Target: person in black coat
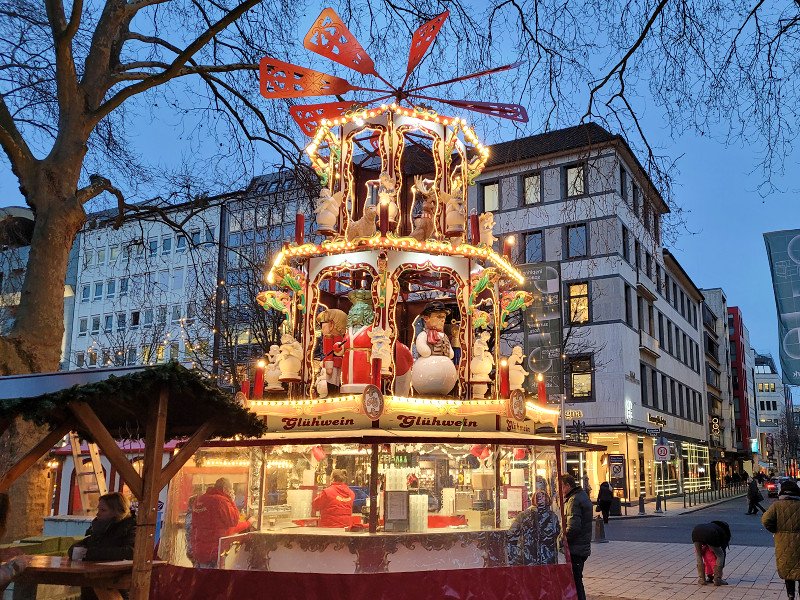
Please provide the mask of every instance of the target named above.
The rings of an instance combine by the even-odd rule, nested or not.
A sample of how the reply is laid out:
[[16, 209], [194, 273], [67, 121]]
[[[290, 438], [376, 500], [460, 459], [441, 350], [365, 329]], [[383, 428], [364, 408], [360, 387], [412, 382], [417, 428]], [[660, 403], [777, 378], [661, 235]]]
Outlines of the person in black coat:
[[752, 478], [748, 486], [748, 492], [747, 496], [749, 504], [747, 514], [750, 515], [756, 515], [758, 511], [757, 509], [761, 509], [762, 513], [766, 512], [766, 510], [761, 504], [764, 498], [758, 487], [756, 479]]
[[[116, 492], [101, 496], [98, 503], [97, 515], [87, 531], [87, 537], [73, 545], [69, 550], [68, 556], [72, 559], [74, 548], [86, 548], [84, 560], [89, 561], [109, 561], [132, 560], [134, 548], [136, 521], [130, 510], [128, 499], [120, 493]], [[91, 588], [81, 588], [81, 600], [95, 600], [96, 596]]]
[[603, 482], [600, 486], [597, 498], [597, 506], [602, 515], [604, 523], [608, 523], [610, 510], [613, 499], [613, 492], [608, 482]]
[[730, 544], [731, 536], [729, 525], [723, 521], [713, 521], [709, 523], [697, 525], [692, 531], [691, 539], [694, 544], [695, 550], [699, 585], [707, 585], [703, 560], [703, 546], [707, 546], [714, 552], [716, 559], [713, 574], [713, 585], [718, 586], [728, 584], [722, 578], [727, 548]]

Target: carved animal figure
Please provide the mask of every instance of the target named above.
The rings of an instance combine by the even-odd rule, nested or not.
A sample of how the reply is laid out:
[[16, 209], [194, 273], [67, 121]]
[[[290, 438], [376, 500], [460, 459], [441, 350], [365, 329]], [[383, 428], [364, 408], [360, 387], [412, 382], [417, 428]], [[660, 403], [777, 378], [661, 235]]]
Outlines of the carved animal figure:
[[334, 194], [327, 188], [321, 188], [319, 199], [318, 197], [315, 210], [317, 217], [316, 219], [318, 231], [325, 235], [330, 235], [337, 232], [336, 226], [338, 219], [342, 202], [343, 195], [341, 191]]
[[481, 244], [485, 245], [491, 248], [493, 245], [496, 239], [493, 234], [493, 230], [495, 223], [493, 213], [489, 212], [486, 212], [479, 215], [480, 239]]
[[363, 237], [370, 237], [376, 233], [376, 221], [377, 209], [375, 205], [366, 205], [364, 208], [364, 213], [361, 218], [349, 224], [346, 237], [350, 241]]

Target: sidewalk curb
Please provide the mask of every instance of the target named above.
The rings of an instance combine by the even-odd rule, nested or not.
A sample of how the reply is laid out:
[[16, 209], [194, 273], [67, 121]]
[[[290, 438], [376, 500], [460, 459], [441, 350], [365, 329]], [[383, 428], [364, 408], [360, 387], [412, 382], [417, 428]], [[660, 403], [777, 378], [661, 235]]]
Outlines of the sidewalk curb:
[[725, 503], [734, 500], [744, 498], [747, 496], [746, 492], [735, 496], [730, 496], [730, 497], [700, 506], [685, 510], [678, 514], [690, 514], [698, 511]]
[[[657, 518], [675, 515], [681, 515], [690, 514], [701, 510], [719, 505], [732, 500], [740, 499], [746, 497], [746, 491], [738, 495], [728, 497], [698, 506], [687, 509], [682, 509], [678, 512], [670, 512], [666, 510], [662, 513], [651, 513], [614, 516], [610, 517], [611, 520], [625, 520], [647, 518]], [[613, 600], [610, 598], [599, 598], [596, 600]], [[675, 500], [678, 501], [677, 497]]]

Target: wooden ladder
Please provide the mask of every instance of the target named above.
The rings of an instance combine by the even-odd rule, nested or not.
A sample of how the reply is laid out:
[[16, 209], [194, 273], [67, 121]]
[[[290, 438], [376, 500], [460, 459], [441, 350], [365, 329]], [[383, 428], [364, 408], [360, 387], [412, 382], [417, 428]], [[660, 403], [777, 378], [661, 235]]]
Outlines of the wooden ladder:
[[99, 497], [107, 493], [107, 487], [97, 444], [87, 443], [90, 461], [86, 464], [81, 457], [81, 450], [80, 441], [76, 432], [70, 432], [69, 436], [78, 488], [80, 495], [83, 514], [92, 516], [96, 511]]

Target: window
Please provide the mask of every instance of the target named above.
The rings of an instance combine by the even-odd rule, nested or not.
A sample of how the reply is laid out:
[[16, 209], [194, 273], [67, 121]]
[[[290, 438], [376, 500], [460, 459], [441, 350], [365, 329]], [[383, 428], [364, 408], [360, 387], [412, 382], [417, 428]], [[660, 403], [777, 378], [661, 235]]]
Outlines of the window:
[[499, 207], [499, 183], [497, 182], [483, 184], [481, 187], [481, 198], [482, 205], [479, 212], [497, 211]]
[[156, 362], [160, 363], [164, 362], [165, 356], [165, 346], [162, 344], [157, 347], [156, 352]]
[[105, 315], [103, 319], [104, 320], [104, 324], [103, 328], [105, 333], [108, 333], [113, 331], [113, 315]]
[[164, 290], [169, 289], [169, 271], [163, 270], [158, 272], [158, 285]]
[[675, 387], [675, 381], [671, 379], [670, 382], [670, 387], [671, 409], [671, 414], [677, 414], [676, 409], [676, 399], [677, 399]]
[[197, 245], [201, 243], [201, 234], [200, 230], [193, 230], [190, 232], [191, 240], [193, 245]]
[[640, 214], [640, 191], [637, 185], [635, 183], [632, 188], [632, 201], [634, 214], [638, 217]]
[[144, 314], [144, 327], [148, 327], [152, 326], [153, 322], [154, 312], [153, 314], [153, 309], [145, 309]]
[[184, 287], [184, 272], [183, 268], [177, 268], [173, 270], [171, 277], [171, 282], [170, 286], [172, 290], [182, 290]]
[[140, 311], [131, 311], [130, 318], [130, 328], [135, 329], [139, 327], [140, 323]]
[[576, 225], [574, 226], [567, 227], [567, 257], [572, 258], [583, 257], [587, 256], [588, 247], [586, 233], [586, 225]]
[[127, 352], [127, 364], [130, 365], [135, 365], [137, 361], [137, 353], [136, 348], [129, 348]]
[[81, 368], [85, 366], [85, 353], [80, 351], [75, 353], [75, 361], [77, 368]]
[[91, 366], [96, 366], [97, 364], [97, 352], [94, 350], [89, 350], [87, 354], [88, 354], [88, 365]]
[[94, 255], [94, 251], [88, 250], [84, 252], [83, 264], [84, 268], [88, 267], [92, 265], [92, 260]]
[[179, 342], [172, 342], [169, 347], [169, 360], [175, 362], [179, 361]]
[[84, 337], [87, 335], [88, 327], [88, 317], [82, 317], [79, 322], [79, 330], [78, 337]]
[[641, 246], [640, 241], [636, 240], [634, 245], [635, 255], [634, 259], [635, 265], [637, 272], [641, 269]]
[[622, 228], [622, 255], [625, 261], [630, 262], [630, 235], [629, 231], [627, 227], [623, 225]]
[[119, 293], [120, 297], [127, 295], [129, 287], [129, 277], [124, 277], [119, 280]]
[[177, 304], [172, 306], [171, 319], [172, 323], [176, 323], [180, 322], [182, 315], [182, 306]]
[[655, 264], [656, 281], [657, 288], [660, 293], [662, 290], [663, 279], [662, 278], [662, 270], [660, 265], [657, 261]]
[[678, 415], [683, 418], [685, 413], [684, 396], [684, 386], [679, 383], [678, 386]]
[[626, 322], [630, 327], [634, 328], [633, 320], [632, 307], [632, 303], [631, 298], [633, 290], [629, 285], [625, 284], [624, 286], [625, 306], [625, 318]]
[[157, 322], [160, 326], [166, 324], [167, 314], [167, 306], [159, 306], [157, 310]]
[[541, 231], [525, 233], [523, 239], [524, 242], [525, 262], [530, 263], [542, 262], [544, 260], [543, 243], [543, 234]]
[[[763, 401], [760, 401], [760, 409], [761, 411], [765, 411], [765, 404], [767, 404]], [[761, 387], [761, 384], [759, 384], [759, 387]], [[761, 391], [760, 389], [759, 391]]]
[[90, 329], [91, 334], [99, 334], [100, 330], [100, 316], [98, 315], [96, 316], [92, 316], [91, 319], [91, 331]]
[[653, 211], [653, 232], [656, 242], [660, 244], [661, 240], [660, 219], [659, 214], [655, 211]]
[[667, 320], [667, 350], [669, 354], [674, 354], [673, 345], [673, 326], [671, 321]]
[[628, 198], [628, 174], [624, 167], [620, 166], [620, 193], [623, 199], [627, 204]]
[[111, 264], [115, 263], [119, 255], [119, 246], [115, 245], [114, 245], [109, 248], [109, 264]]
[[651, 381], [652, 391], [651, 402], [654, 407], [658, 408], [658, 375], [655, 370], [651, 370]]
[[206, 226], [205, 231], [205, 242], [214, 242], [215, 238], [214, 233], [214, 228], [210, 227], [211, 226]]
[[524, 205], [531, 205], [541, 203], [541, 176], [537, 173], [523, 177], [523, 201]]
[[148, 255], [152, 257], [157, 255], [158, 251], [158, 238], [152, 238], [148, 240]]
[[176, 254], [180, 254], [185, 252], [187, 247], [187, 241], [186, 236], [182, 234], [178, 234], [176, 240], [176, 245], [175, 250]]
[[770, 383], [770, 392], [774, 393], [776, 391], [776, 387], [775, 383]]
[[82, 285], [81, 290], [81, 302], [84, 303], [89, 302], [91, 294], [91, 285]]
[[668, 303], [671, 303], [671, 287], [670, 280], [669, 276], [665, 273], [664, 279], [665, 297]]
[[127, 324], [127, 314], [123, 312], [117, 314], [117, 331], [125, 331]]
[[650, 231], [651, 227], [650, 226], [650, 214], [649, 205], [646, 201], [642, 203], [642, 219], [644, 226], [647, 231]]
[[99, 265], [103, 265], [105, 264], [106, 256], [106, 251], [103, 247], [103, 249], [98, 249], [97, 252], [97, 257], [96, 264]]
[[115, 366], [125, 366], [125, 354], [123, 350], [118, 350], [114, 352], [114, 362]]
[[193, 300], [187, 303], [186, 314], [186, 322], [189, 324], [193, 323], [196, 316], [196, 304]]
[[641, 331], [645, 330], [645, 320], [644, 299], [637, 294], [637, 309], [638, 325], [638, 329]]
[[571, 398], [569, 399], [574, 402], [587, 401], [591, 401], [593, 392], [592, 379], [591, 356], [570, 357], [568, 365], [570, 377]]
[[581, 196], [585, 194], [585, 171], [583, 163], [565, 168], [564, 170], [565, 180], [565, 187], [566, 197], [570, 198], [571, 197]]
[[103, 282], [95, 282], [94, 285], [94, 300], [98, 300], [102, 299], [103, 295]]
[[647, 367], [642, 363], [640, 363], [640, 379], [641, 401], [642, 406], [648, 406], [650, 403], [648, 397], [647, 370]]
[[667, 412], [668, 408], [668, 389], [667, 376], [662, 374], [661, 377], [661, 409]]
[[658, 334], [659, 346], [664, 349], [665, 343], [664, 320], [663, 314], [659, 312], [658, 317]]
[[652, 256], [649, 252], [645, 252], [645, 268], [646, 274], [648, 278], [653, 279], [653, 260]]
[[167, 237], [163, 237], [161, 241], [161, 255], [167, 255], [171, 254], [172, 244], [172, 235]]
[[583, 324], [589, 322], [589, 307], [588, 286], [587, 282], [568, 284], [569, 320], [570, 324]]
[[106, 298], [113, 298], [116, 293], [116, 281], [113, 279], [109, 279], [106, 284]]

